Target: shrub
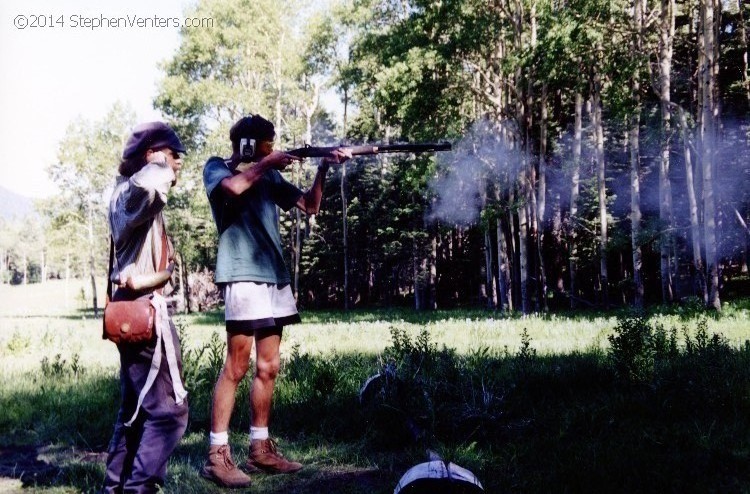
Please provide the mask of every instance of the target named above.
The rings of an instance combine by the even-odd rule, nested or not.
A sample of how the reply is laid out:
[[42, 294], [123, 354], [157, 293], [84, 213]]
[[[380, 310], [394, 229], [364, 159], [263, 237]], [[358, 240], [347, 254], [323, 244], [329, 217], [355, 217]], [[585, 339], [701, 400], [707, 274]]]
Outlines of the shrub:
[[656, 342], [662, 338], [654, 338], [654, 333], [648, 321], [641, 315], [620, 318], [617, 325], [614, 329], [614, 334], [608, 337], [610, 344], [609, 357], [619, 378], [630, 383], [647, 382], [653, 378], [656, 350]]

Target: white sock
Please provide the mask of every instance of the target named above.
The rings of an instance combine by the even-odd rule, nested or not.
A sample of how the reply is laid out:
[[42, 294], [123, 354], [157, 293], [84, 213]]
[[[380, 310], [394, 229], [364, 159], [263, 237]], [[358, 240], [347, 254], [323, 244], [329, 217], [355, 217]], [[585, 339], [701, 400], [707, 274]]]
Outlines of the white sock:
[[218, 432], [219, 433], [210, 432], [209, 438], [211, 446], [217, 445], [219, 446], [228, 444], [228, 431]]
[[251, 441], [254, 440], [263, 440], [268, 439], [269, 436], [268, 427], [256, 427], [250, 426], [250, 437]]

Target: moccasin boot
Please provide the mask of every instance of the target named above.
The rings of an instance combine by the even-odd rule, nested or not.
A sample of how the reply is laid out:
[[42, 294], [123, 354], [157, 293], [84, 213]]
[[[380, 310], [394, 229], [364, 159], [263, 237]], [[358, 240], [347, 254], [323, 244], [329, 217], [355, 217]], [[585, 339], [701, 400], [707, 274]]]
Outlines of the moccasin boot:
[[236, 466], [231, 456], [229, 445], [212, 445], [209, 450], [208, 458], [201, 471], [201, 475], [205, 478], [210, 480], [223, 487], [236, 488], [241, 488], [251, 486], [251, 478]]
[[264, 440], [252, 440], [250, 447], [250, 453], [246, 465], [247, 470], [251, 472], [263, 471], [262, 472], [275, 474], [296, 472], [302, 468], [302, 464], [300, 463], [287, 460], [278, 450], [276, 442], [269, 438]]

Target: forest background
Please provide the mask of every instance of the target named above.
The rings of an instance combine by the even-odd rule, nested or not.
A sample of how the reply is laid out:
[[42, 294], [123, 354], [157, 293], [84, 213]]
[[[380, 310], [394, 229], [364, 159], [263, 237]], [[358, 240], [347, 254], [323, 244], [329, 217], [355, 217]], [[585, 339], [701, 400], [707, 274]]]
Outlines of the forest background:
[[[163, 75], [154, 104], [188, 144], [187, 162], [166, 214], [179, 251], [178, 292], [185, 310], [201, 310], [219, 302], [209, 278], [215, 262], [217, 237], [201, 181], [202, 165], [210, 155], [228, 156], [228, 127], [249, 112], [264, 115], [277, 125], [277, 150], [325, 144], [450, 141], [452, 153], [358, 158], [329, 174], [322, 212], [312, 219], [293, 211], [282, 217], [282, 231], [298, 304], [306, 308], [411, 306], [420, 309], [482, 306], [525, 313], [574, 308], [696, 303], [720, 310], [722, 298], [746, 294], [750, 207], [750, 165], [748, 161], [750, 90], [748, 75], [747, 5], [739, 2], [685, 1], [499, 1], [383, 2], [371, 0], [333, 4], [323, 11], [304, 4], [205, 0], [185, 14], [213, 21], [211, 29], [182, 29], [180, 47], [162, 66]], [[106, 272], [108, 245], [106, 205], [124, 140], [135, 123], [132, 109], [117, 103], [102, 121], [72, 121], [48, 172], [61, 194], [37, 204], [35, 215], [0, 221], [0, 280], [14, 284], [83, 277], [92, 280], [87, 295], [93, 307], [101, 306], [103, 288], [94, 282]], [[339, 121], [320, 107], [321, 93], [333, 90], [341, 97], [344, 118]], [[309, 162], [288, 172], [288, 178], [304, 188], [311, 182], [315, 163]]]

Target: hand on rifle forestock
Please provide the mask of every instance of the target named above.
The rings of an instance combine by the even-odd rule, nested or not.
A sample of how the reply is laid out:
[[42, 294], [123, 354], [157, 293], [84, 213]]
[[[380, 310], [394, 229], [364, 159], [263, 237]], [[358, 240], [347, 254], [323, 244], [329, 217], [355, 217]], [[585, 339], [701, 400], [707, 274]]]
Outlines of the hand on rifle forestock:
[[351, 148], [341, 147], [332, 150], [329, 156], [323, 157], [321, 164], [324, 165], [337, 164], [341, 164], [352, 158], [352, 152]]

